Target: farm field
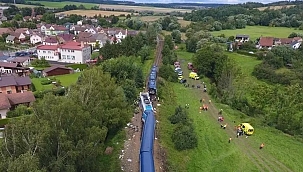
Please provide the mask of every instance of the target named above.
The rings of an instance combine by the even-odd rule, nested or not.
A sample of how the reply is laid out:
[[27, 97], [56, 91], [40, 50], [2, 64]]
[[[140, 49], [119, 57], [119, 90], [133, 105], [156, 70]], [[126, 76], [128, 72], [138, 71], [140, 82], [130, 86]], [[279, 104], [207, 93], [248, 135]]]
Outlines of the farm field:
[[[152, 22], [164, 17], [166, 16], [142, 16], [137, 18], [141, 19], [140, 20], [148, 22]], [[191, 23], [191, 21], [187, 21], [183, 20], [183, 19], [182, 17], [178, 17], [178, 22], [182, 25], [180, 26], [185, 27]]]
[[[96, 15], [107, 16], [113, 15], [117, 16], [130, 14], [132, 13], [126, 12], [110, 11], [91, 10], [70, 10], [72, 11], [68, 11], [57, 13], [58, 14], [65, 14], [67, 15], [74, 14], [90, 17], [92, 17]], [[138, 13], [134, 13], [135, 15]]]
[[244, 34], [249, 35], [251, 40], [255, 40], [261, 36], [269, 36], [281, 38], [286, 38], [293, 32], [302, 33], [303, 35], [303, 31], [301, 30], [296, 30], [293, 28], [279, 27], [275, 27], [257, 26], [246, 26], [246, 28], [244, 29], [229, 30], [225, 30], [210, 32], [214, 35], [217, 36], [221, 34], [223, 34], [227, 37], [231, 36], [235, 36], [238, 34]]
[[[60, 80], [60, 81], [63, 87], [64, 86], [70, 86], [72, 84], [76, 83], [77, 80], [81, 73], [80, 72], [78, 73], [70, 74], [55, 76], [56, 79]], [[53, 87], [53, 85], [51, 84], [47, 85], [43, 85], [42, 86], [41, 81], [46, 79], [47, 78], [48, 78], [47, 76], [46, 78], [35, 78], [31, 79], [33, 84], [34, 84], [37, 91], [47, 90], [48, 89], [52, 89]]]
[[[117, 16], [130, 14], [132, 13], [126, 12], [111, 11], [107, 11], [93, 10], [70, 10], [72, 11], [68, 11], [57, 13], [58, 14], [65, 14], [67, 15], [74, 14], [90, 17], [92, 17], [96, 15], [107, 16], [113, 15]], [[135, 14], [136, 16], [136, 13]]]
[[140, 11], [154, 11], [156, 13], [164, 13], [176, 11], [183, 12], [183, 13], [187, 12], [191, 12], [193, 10], [186, 9], [182, 9], [166, 8], [153, 7], [141, 6], [137, 6], [121, 5], [113, 5], [105, 4], [101, 4], [100, 3], [99, 8], [107, 8], [121, 10], [134, 10], [139, 12]]
[[19, 8], [23, 8], [27, 7], [31, 8], [34, 7], [38, 7], [34, 5], [31, 5], [21, 4], [17, 4], [15, 5]]
[[257, 8], [258, 10], [263, 11], [268, 8], [272, 10], [278, 10], [283, 8], [287, 8], [295, 6], [296, 5], [285, 5], [281, 6], [275, 6], [265, 7], [261, 7]]
[[[185, 88], [182, 84], [176, 83], [168, 83], [166, 87], [161, 91], [165, 92], [163, 103], [160, 107], [159, 123], [161, 130], [161, 143], [166, 148], [170, 171], [186, 171], [190, 172], [201, 171], [223, 171], [251, 171], [272, 171], [299, 171], [303, 168], [303, 164], [300, 163], [303, 159], [301, 155], [303, 152], [302, 143], [290, 136], [286, 135], [279, 131], [274, 129], [260, 126], [256, 120], [238, 111], [233, 110], [229, 107], [212, 101], [215, 109], [224, 108], [224, 118], [231, 128], [223, 131], [216, 119], [217, 114], [217, 110], [212, 109], [207, 112], [197, 113], [200, 105], [199, 99], [204, 98], [210, 98], [198, 89]], [[192, 150], [184, 151], [176, 151], [171, 140], [171, 134], [174, 128], [167, 118], [174, 113], [174, 109], [179, 105], [183, 106], [186, 104], [190, 104], [189, 115], [193, 122], [195, 127], [195, 131], [198, 137], [198, 147]], [[237, 138], [230, 133], [234, 133], [232, 120], [237, 123], [244, 122], [249, 122], [255, 127], [255, 133], [251, 136], [247, 138], [243, 137]], [[260, 62], [250, 57], [242, 61], [240, 56], [234, 55], [232, 58], [240, 65], [245, 63], [246, 67], [241, 67], [245, 73], [250, 73], [253, 67]], [[185, 78], [187, 79], [188, 72], [185, 65], [191, 60], [192, 53], [177, 51], [183, 70]], [[261, 143], [265, 143], [265, 147], [262, 151], [258, 148]], [[190, 84], [196, 84], [202, 81], [196, 81], [188, 80]], [[232, 136], [232, 141], [229, 145], [228, 138]], [[207, 79], [202, 80], [207, 83]]]
[[[48, 8], [62, 8], [66, 5], [75, 5], [77, 6], [82, 5], [88, 9], [91, 9], [91, 7], [98, 6], [98, 4], [94, 3], [89, 3], [75, 2], [67, 1], [57, 2], [41, 1], [27, 1], [30, 2], [35, 3], [39, 3], [43, 5]], [[21, 5], [23, 4], [18, 4]]]

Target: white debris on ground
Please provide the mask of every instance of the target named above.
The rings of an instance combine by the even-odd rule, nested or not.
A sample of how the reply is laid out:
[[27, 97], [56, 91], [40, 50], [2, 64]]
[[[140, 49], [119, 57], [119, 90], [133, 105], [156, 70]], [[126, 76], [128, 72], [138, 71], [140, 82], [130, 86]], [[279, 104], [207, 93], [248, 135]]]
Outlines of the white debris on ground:
[[161, 106], [161, 104], [157, 104], [157, 106]]
[[127, 159], [128, 162], [132, 162], [132, 159]]

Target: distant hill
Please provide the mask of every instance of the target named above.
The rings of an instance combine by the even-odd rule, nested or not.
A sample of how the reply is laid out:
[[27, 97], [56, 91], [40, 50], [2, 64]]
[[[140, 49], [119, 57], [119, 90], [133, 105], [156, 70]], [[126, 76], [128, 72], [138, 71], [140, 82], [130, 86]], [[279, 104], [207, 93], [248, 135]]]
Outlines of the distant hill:
[[256, 8], [261, 11], [262, 11], [269, 8], [269, 9], [274, 10], [278, 10], [283, 8], [287, 8], [295, 6], [296, 5], [282, 5], [278, 6], [268, 6]]

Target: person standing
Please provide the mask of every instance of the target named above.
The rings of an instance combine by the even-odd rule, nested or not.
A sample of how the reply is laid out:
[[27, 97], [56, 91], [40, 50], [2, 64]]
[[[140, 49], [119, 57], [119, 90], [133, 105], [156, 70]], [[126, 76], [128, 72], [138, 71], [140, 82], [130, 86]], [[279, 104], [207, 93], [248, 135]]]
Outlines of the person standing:
[[232, 138], [230, 137], [228, 142], [231, 143]]
[[260, 149], [263, 149], [264, 145], [265, 146], [263, 142], [260, 146]]

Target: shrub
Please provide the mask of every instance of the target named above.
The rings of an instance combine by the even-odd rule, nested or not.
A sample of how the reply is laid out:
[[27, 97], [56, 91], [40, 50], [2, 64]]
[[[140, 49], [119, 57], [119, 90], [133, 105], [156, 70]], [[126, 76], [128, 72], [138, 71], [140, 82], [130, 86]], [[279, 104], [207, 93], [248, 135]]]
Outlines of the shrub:
[[175, 114], [174, 114], [168, 118], [171, 123], [174, 124], [180, 123], [185, 124], [188, 122], [188, 115], [186, 110], [180, 106], [175, 109]]
[[172, 140], [174, 144], [176, 149], [179, 150], [193, 149], [193, 148], [197, 147], [198, 143], [198, 140], [196, 134], [195, 134], [193, 126], [191, 124], [189, 125], [185, 125], [179, 124], [174, 130], [172, 136]]
[[68, 64], [70, 65], [66, 65], [66, 67], [70, 67], [74, 69], [75, 71], [78, 67], [81, 71], [87, 68], [88, 66], [85, 64]]
[[42, 80], [41, 83], [43, 85], [48, 85], [52, 83], [52, 80]]

